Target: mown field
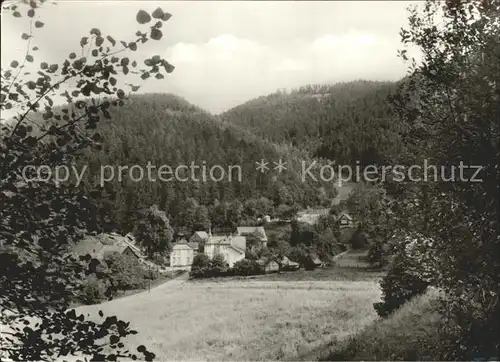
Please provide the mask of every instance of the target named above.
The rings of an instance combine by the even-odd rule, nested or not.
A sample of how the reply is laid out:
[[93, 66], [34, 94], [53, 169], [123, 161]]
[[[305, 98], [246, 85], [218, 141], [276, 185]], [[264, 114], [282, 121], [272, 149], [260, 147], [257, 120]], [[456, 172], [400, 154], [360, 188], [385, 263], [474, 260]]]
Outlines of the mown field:
[[127, 346], [147, 345], [157, 356], [158, 360], [294, 360], [305, 358], [313, 351], [321, 349], [335, 341], [340, 341], [362, 329], [377, 318], [372, 304], [381, 298], [377, 279], [352, 281], [344, 280], [238, 280], [191, 282], [180, 278], [166, 283], [151, 290], [95, 306], [79, 307], [78, 311], [96, 315], [99, 309], [107, 315], [115, 315], [129, 321], [139, 333], [127, 339]]

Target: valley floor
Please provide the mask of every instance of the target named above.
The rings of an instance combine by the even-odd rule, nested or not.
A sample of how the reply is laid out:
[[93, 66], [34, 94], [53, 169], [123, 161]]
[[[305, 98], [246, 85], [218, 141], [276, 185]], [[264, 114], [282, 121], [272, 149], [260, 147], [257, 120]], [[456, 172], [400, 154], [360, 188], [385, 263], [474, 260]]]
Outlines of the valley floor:
[[297, 360], [324, 346], [358, 332], [377, 318], [372, 304], [380, 299], [380, 290], [376, 279], [351, 281], [335, 280], [239, 280], [192, 282], [186, 280], [186, 275], [158, 286], [152, 290], [93, 306], [78, 307], [78, 312], [96, 314], [101, 309], [105, 315], [115, 315], [129, 322], [139, 333], [127, 339], [127, 346], [133, 349], [142, 343], [157, 355], [157, 360]]

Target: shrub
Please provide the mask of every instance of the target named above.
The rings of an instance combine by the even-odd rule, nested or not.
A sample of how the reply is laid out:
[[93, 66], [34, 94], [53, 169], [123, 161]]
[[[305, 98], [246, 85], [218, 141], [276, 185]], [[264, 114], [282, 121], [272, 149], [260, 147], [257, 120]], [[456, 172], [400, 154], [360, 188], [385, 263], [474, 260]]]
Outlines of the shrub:
[[191, 268], [190, 277], [195, 278], [205, 278], [222, 276], [226, 275], [230, 272], [229, 267], [224, 258], [223, 255], [219, 254], [214, 255], [213, 259], [211, 260], [204, 254], [200, 253], [193, 259], [193, 263]]
[[256, 252], [252, 250], [248, 250], [245, 254], [245, 258], [249, 260], [257, 260], [259, 256], [258, 256], [257, 252]]
[[349, 241], [349, 243], [352, 249], [357, 250], [358, 250], [362, 249], [368, 245], [368, 241], [365, 233], [360, 230], [357, 230], [353, 235]]
[[232, 269], [232, 273], [233, 275], [244, 276], [256, 275], [261, 274], [261, 269], [260, 267], [255, 260], [253, 260], [243, 259], [235, 263]]
[[427, 290], [428, 284], [416, 275], [416, 273], [411, 273], [407, 271], [412, 269], [408, 258], [401, 252], [396, 254], [390, 266], [387, 274], [380, 283], [383, 295], [383, 301], [373, 305], [379, 316], [386, 317], [401, 306], [406, 302], [416, 296], [422, 294]]
[[211, 262], [207, 255], [202, 253], [198, 253], [193, 259], [193, 261], [190, 273], [190, 277], [194, 278], [198, 278], [205, 277], [205, 276], [210, 268], [211, 264]]
[[211, 261], [210, 266], [210, 270], [209, 275], [213, 277], [216, 276], [221, 276], [227, 273], [229, 269], [229, 266], [225, 260], [223, 255], [219, 254], [216, 254]]
[[373, 266], [381, 268], [382, 267], [386, 266], [388, 262], [388, 258], [387, 254], [388, 254], [383, 243], [381, 242], [374, 242], [370, 247], [368, 251], [367, 257], [367, 261]]
[[89, 276], [82, 284], [82, 288], [79, 296], [77, 299], [84, 303], [89, 305], [93, 304], [97, 304], [106, 299], [106, 287], [102, 281], [93, 276]]
[[147, 271], [143, 269], [138, 260], [133, 257], [116, 253], [105, 256], [104, 261], [109, 270], [109, 279], [112, 286], [118, 290], [127, 290], [144, 288], [146, 285], [146, 279], [151, 277]]

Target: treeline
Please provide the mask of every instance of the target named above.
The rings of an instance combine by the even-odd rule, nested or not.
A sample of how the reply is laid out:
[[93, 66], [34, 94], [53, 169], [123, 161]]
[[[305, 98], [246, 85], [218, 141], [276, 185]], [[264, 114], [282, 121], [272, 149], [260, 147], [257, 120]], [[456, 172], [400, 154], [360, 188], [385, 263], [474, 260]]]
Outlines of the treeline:
[[361, 164], [383, 163], [387, 162], [402, 149], [397, 119], [387, 99], [397, 91], [397, 84], [389, 82], [356, 81], [331, 85], [309, 85], [287, 92], [278, 92], [252, 100], [223, 113], [221, 117], [224, 122], [241, 126], [264, 138], [280, 144], [284, 144], [308, 151], [312, 156], [334, 160], [338, 163], [354, 165], [358, 160]]
[[[215, 227], [232, 227], [243, 219], [255, 219], [264, 216], [261, 211], [250, 210], [250, 204], [264, 198], [266, 213], [273, 214], [275, 208], [282, 214], [289, 210], [311, 205], [329, 205], [336, 192], [333, 183], [322, 183], [311, 180], [301, 181], [300, 163], [311, 159], [306, 153], [282, 148], [241, 130], [237, 131], [220, 123], [216, 118], [178, 97], [164, 94], [149, 94], [130, 97], [123, 106], [109, 110], [113, 119], [100, 122], [97, 131], [103, 139], [102, 149], [87, 151], [80, 161], [80, 167], [88, 166], [84, 179], [87, 185], [99, 185], [101, 181], [101, 167], [107, 167], [104, 173], [109, 181], [103, 182], [106, 196], [98, 195], [95, 201], [100, 201], [108, 210], [107, 219], [122, 231], [130, 231], [139, 210], [155, 204], [164, 210], [175, 227], [186, 227], [191, 230], [200, 222], [193, 222], [190, 214], [199, 214], [202, 226], [208, 212]], [[161, 165], [169, 165], [174, 172], [178, 165], [190, 166], [192, 162], [197, 168], [192, 179], [190, 170], [181, 174], [183, 180], [161, 181], [155, 174]], [[216, 179], [220, 179], [222, 167], [226, 174], [222, 181], [213, 181], [210, 175], [210, 168], [217, 165], [221, 166], [214, 173]], [[265, 159], [270, 170], [263, 172], [256, 170], [256, 164]], [[273, 169], [280, 159], [286, 163], [287, 170], [280, 173]], [[156, 167], [152, 173], [157, 180], [149, 180], [146, 171], [148, 163]], [[129, 170], [135, 164], [144, 170], [143, 179], [138, 181], [140, 170]], [[118, 166], [129, 166], [128, 170], [123, 171], [121, 179], [118, 175]], [[203, 181], [202, 166], [206, 167], [207, 180]]]

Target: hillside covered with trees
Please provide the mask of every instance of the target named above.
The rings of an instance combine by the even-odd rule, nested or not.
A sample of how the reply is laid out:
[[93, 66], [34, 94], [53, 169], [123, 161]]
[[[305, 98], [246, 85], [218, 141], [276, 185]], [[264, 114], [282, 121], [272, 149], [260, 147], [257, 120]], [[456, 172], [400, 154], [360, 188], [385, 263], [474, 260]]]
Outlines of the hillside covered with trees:
[[[312, 205], [329, 206], [336, 191], [333, 182], [318, 182], [308, 179], [303, 183], [301, 179], [301, 164], [312, 160], [306, 152], [275, 144], [243, 129], [222, 124], [217, 118], [176, 96], [164, 94], [149, 94], [131, 96], [123, 106], [111, 109], [111, 119], [99, 123], [97, 131], [103, 141], [100, 149], [86, 152], [80, 160], [80, 168], [88, 166], [84, 178], [88, 184], [97, 185], [101, 182], [108, 193], [114, 195], [107, 200], [111, 220], [115, 221], [122, 230], [128, 230], [137, 216], [137, 211], [156, 204], [169, 215], [172, 224], [179, 228], [186, 227], [190, 232], [198, 228], [208, 230], [207, 223], [211, 222], [213, 227], [232, 228], [245, 217], [253, 219], [246, 222], [252, 222], [266, 214], [274, 215], [274, 208], [284, 211]], [[180, 165], [190, 166], [192, 162], [199, 167], [192, 178], [190, 172], [183, 174], [178, 181], [173, 174], [171, 182], [158, 179], [157, 170], [164, 164], [174, 169]], [[209, 169], [218, 165], [225, 170], [226, 176], [220, 181], [210, 178]], [[148, 162], [157, 169], [152, 169], [153, 180], [149, 180], [145, 171], [140, 181], [140, 171], [129, 169], [136, 164], [146, 170]], [[270, 171], [263, 173], [255, 169], [262, 158], [268, 162]], [[287, 170], [280, 173], [272, 169], [280, 159], [286, 163]], [[121, 180], [118, 176], [118, 166], [129, 166], [123, 173]], [[107, 167], [104, 175], [108, 181], [101, 180], [101, 167]], [[251, 204], [259, 201], [263, 206], [253, 210]], [[204, 182], [201, 168], [205, 164], [207, 176]], [[234, 168], [229, 173], [231, 165], [241, 167], [241, 172]], [[213, 173], [218, 178], [222, 174], [218, 171]], [[190, 212], [199, 217], [189, 217]]]
[[289, 92], [281, 91], [249, 101], [222, 114], [221, 118], [224, 122], [242, 127], [263, 138], [281, 144], [289, 145], [309, 152], [311, 156], [334, 160], [339, 164], [355, 164], [357, 160], [362, 164], [382, 163], [388, 161], [401, 150], [398, 131], [398, 123], [388, 101], [389, 97], [395, 94], [398, 83], [365, 81], [362, 80], [331, 85], [321, 84], [303, 86]]

